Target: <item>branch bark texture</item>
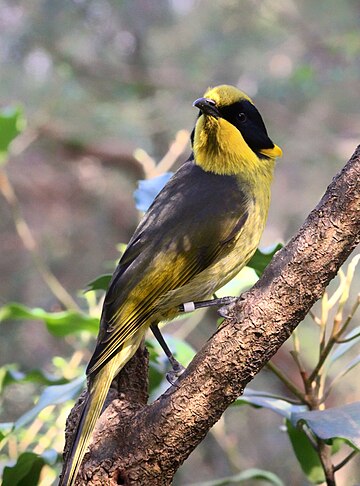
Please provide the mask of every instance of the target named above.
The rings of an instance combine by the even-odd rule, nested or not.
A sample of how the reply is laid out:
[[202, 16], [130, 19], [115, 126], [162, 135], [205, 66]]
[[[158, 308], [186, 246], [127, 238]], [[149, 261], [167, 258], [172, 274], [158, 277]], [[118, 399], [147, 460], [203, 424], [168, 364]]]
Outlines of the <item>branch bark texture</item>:
[[[262, 277], [255, 286], [238, 300], [228, 319], [195, 357], [179, 381], [179, 387], [170, 389], [154, 403], [147, 405], [144, 393], [128, 391], [127, 366], [119, 377], [119, 391], [100, 419], [91, 445], [80, 472], [78, 485], [169, 485], [177, 469], [203, 439], [208, 431], [232, 402], [243, 392], [244, 388], [271, 358], [303, 319], [315, 302], [319, 299], [339, 268], [359, 242], [360, 236], [360, 146], [340, 173], [334, 178], [317, 207], [312, 211], [299, 231], [283, 249], [277, 253]], [[140, 350], [133, 359], [145, 361], [144, 351]]]

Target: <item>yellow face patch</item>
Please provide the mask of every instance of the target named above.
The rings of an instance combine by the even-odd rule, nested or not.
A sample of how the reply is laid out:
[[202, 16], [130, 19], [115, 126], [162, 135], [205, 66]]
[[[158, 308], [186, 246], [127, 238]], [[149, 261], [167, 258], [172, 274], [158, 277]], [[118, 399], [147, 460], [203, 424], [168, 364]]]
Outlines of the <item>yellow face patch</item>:
[[[266, 172], [268, 167], [271, 172], [275, 158], [281, 156], [281, 149], [277, 146], [259, 151], [272, 162], [268, 164], [262, 163], [257, 155], [246, 142], [240, 130], [230, 121], [221, 117], [221, 108], [229, 107], [243, 101], [253, 104], [251, 98], [237, 88], [229, 85], [221, 85], [208, 89], [203, 97], [214, 101], [216, 108], [220, 110], [220, 116], [209, 114], [201, 111], [196, 123], [193, 141], [193, 148], [195, 163], [201, 166], [204, 170], [219, 174], [235, 175], [246, 174], [247, 179], [254, 177], [259, 171]], [[268, 144], [272, 143], [268, 138]]]
[[213, 117], [205, 117], [201, 115], [197, 122], [194, 137], [193, 147], [196, 163], [208, 171], [220, 174], [236, 174], [244, 171], [244, 166], [256, 164], [258, 160], [257, 156], [246, 143], [241, 134], [232, 124], [221, 118], [217, 119]]

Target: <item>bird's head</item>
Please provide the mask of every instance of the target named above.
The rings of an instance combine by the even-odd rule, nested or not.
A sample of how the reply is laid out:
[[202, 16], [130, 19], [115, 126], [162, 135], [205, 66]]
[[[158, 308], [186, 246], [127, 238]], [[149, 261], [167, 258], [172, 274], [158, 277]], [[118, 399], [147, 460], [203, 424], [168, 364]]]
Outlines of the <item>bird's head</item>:
[[227, 85], [221, 85], [214, 88], [210, 88], [205, 92], [204, 97], [198, 99], [192, 104], [200, 110], [192, 136], [192, 142], [195, 162], [208, 171], [225, 174], [235, 174], [247, 170], [255, 169], [268, 161], [273, 166], [274, 160], [282, 155], [281, 148], [274, 144], [268, 136], [266, 128], [260, 114], [249, 97], [237, 88]]

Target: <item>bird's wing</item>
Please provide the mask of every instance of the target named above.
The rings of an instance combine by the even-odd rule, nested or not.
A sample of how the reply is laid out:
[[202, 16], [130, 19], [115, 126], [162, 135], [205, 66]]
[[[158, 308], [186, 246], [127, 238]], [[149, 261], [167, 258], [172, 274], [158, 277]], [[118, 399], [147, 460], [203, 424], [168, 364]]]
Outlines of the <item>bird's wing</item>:
[[246, 221], [248, 201], [236, 178], [232, 176], [214, 174], [205, 171], [189, 160], [175, 174], [158, 195], [136, 230], [114, 274], [105, 299], [97, 347], [88, 367], [88, 374], [99, 370], [144, 323], [148, 322], [156, 311], [156, 304], [165, 293], [183, 286], [202, 271], [212, 265], [237, 236]]

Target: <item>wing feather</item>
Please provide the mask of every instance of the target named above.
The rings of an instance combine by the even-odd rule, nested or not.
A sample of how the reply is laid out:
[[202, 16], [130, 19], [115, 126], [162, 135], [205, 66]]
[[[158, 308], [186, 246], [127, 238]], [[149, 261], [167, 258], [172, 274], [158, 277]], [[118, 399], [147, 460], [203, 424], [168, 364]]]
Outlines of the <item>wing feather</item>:
[[213, 264], [228, 247], [232, 239], [236, 238], [247, 219], [247, 199], [236, 178], [232, 176], [221, 176], [206, 172], [189, 160], [181, 167], [156, 198], [136, 230], [114, 274], [105, 299], [99, 335], [96, 349], [88, 367], [88, 373], [94, 373], [107, 363], [121, 348], [121, 346], [143, 326], [150, 324], [152, 317], [157, 313], [157, 305], [165, 294], [185, 285], [201, 272]]

